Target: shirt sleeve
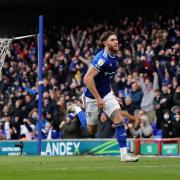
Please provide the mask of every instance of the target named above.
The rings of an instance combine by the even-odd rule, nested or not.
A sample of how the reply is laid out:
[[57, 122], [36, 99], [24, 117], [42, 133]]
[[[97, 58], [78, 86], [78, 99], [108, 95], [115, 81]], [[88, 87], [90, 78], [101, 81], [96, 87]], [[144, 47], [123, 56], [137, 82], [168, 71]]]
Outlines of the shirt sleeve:
[[97, 70], [99, 72], [102, 70], [105, 65], [105, 59], [101, 58], [98, 57], [98, 58], [93, 59], [92, 64], [91, 62], [91, 66]]

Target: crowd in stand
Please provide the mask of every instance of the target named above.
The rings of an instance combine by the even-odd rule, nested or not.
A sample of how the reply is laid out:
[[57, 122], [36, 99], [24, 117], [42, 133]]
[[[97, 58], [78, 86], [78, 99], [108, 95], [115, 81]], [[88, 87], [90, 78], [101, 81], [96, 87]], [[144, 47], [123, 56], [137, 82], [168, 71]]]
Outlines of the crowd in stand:
[[[77, 116], [71, 112], [67, 112], [68, 103], [78, 103], [81, 107], [81, 96], [83, 92], [83, 78], [91, 61], [96, 53], [100, 51], [99, 40], [101, 33], [107, 30], [112, 30], [118, 34], [120, 48], [117, 55], [119, 58], [119, 67], [117, 73], [114, 78], [113, 87], [115, 94], [122, 99], [122, 109], [130, 114], [139, 118], [139, 123], [136, 127], [132, 122], [126, 124], [128, 137], [139, 137], [148, 138], [159, 135], [164, 138], [175, 137], [180, 137], [180, 17], [178, 14], [173, 16], [154, 15], [147, 19], [140, 16], [132, 17], [122, 17], [112, 23], [106, 21], [98, 22], [88, 21], [86, 25], [69, 28], [62, 26], [53, 26], [45, 30], [44, 39], [43, 92], [43, 100], [42, 137], [45, 139], [68, 138], [85, 138], [86, 134], [83, 130]], [[38, 86], [37, 79], [38, 75], [37, 54], [37, 38], [28, 38], [26, 39], [14, 41], [6, 58], [2, 71], [2, 77], [0, 81], [0, 139], [22, 139], [29, 140], [37, 138], [38, 100]], [[100, 116], [99, 127], [95, 138], [108, 138], [114, 136], [113, 124], [103, 112]]]

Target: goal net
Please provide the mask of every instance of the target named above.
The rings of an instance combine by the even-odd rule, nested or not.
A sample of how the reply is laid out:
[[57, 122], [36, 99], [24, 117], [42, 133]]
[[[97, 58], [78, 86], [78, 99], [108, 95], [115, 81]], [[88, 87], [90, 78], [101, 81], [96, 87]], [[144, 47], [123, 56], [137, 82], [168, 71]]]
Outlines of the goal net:
[[11, 38], [0, 38], [0, 81], [2, 77], [2, 67], [3, 67], [6, 56], [9, 50], [10, 45], [13, 40], [23, 39], [26, 38], [35, 36], [37, 34], [33, 35], [30, 35], [17, 37]]
[[5, 58], [10, 46], [10, 44], [12, 41], [12, 39], [8, 39], [5, 38], [1, 39], [0, 40], [0, 71], [1, 71], [4, 64], [4, 62]]

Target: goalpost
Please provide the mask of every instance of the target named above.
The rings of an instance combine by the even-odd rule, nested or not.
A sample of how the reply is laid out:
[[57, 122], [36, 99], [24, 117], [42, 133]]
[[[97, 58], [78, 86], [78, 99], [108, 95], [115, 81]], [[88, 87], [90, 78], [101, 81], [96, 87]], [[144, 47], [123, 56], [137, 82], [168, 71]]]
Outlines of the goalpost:
[[43, 75], [42, 71], [43, 63], [43, 17], [41, 14], [39, 17], [39, 33], [37, 34], [22, 36], [18, 37], [10, 38], [0, 38], [0, 81], [2, 78], [2, 70], [4, 63], [5, 58], [8, 52], [10, 45], [14, 39], [15, 40], [22, 39], [36, 36], [37, 35], [38, 35], [38, 133], [37, 150], [38, 150], [36, 154], [41, 155], [41, 130], [42, 112], [42, 100], [43, 94], [42, 96], [43, 90]]
[[38, 44], [38, 155], [41, 155], [41, 129], [42, 113], [42, 99], [43, 95], [42, 97], [43, 89], [43, 80], [42, 82], [43, 78], [42, 70], [43, 62], [43, 16], [39, 16], [39, 27]]

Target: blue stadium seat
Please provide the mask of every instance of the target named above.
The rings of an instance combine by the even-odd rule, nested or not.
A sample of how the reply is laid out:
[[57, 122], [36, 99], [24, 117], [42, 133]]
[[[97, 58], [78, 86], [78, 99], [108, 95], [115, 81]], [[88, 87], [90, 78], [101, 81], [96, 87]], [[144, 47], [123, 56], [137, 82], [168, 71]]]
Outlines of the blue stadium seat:
[[152, 123], [151, 125], [153, 129], [153, 134], [154, 138], [162, 138], [162, 130], [160, 128], [159, 131], [156, 127], [156, 123]]

